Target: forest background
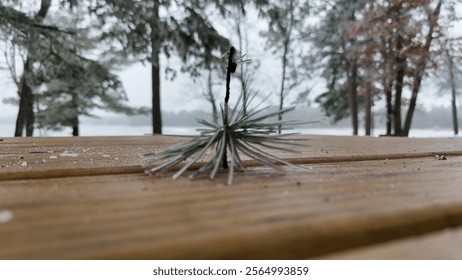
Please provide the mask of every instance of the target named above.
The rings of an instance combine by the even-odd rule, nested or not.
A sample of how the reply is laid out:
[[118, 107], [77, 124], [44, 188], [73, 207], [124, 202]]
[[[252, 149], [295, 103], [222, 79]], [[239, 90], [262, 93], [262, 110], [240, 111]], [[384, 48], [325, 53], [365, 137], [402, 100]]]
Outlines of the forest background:
[[[0, 61], [2, 110], [3, 121], [16, 121], [15, 136], [32, 135], [34, 129], [57, 130], [72, 126], [74, 136], [79, 134], [80, 119], [85, 116], [110, 117], [104, 110], [132, 115], [148, 114], [155, 133], [162, 133], [162, 122], [173, 123], [162, 118], [161, 111], [193, 111], [199, 109], [216, 113], [224, 94], [224, 60], [221, 55], [232, 45], [253, 61], [239, 64], [233, 90], [249, 96], [258, 91], [260, 100], [270, 95], [266, 103], [275, 107], [295, 105], [313, 107], [329, 116], [332, 122], [347, 120], [352, 129], [352, 134], [357, 134], [360, 124], [368, 135], [376, 125], [385, 126], [387, 135], [407, 136], [412, 125], [423, 119], [422, 114], [413, 115], [415, 110], [434, 110], [451, 122], [456, 134], [458, 130], [457, 101], [462, 76], [460, 39], [457, 30], [459, 1], [434, 1], [426, 0], [404, 1], [333, 0], [329, 1], [246, 1], [242, 0], [212, 1], [173, 1], [61, 0], [23, 1], [5, 0], [0, 3], [0, 38], [3, 57]], [[141, 123], [146, 123], [146, 118], [134, 117]], [[313, 117], [311, 108], [304, 118]], [[164, 113], [165, 118], [173, 119], [172, 114]], [[192, 114], [182, 113], [187, 119]]]

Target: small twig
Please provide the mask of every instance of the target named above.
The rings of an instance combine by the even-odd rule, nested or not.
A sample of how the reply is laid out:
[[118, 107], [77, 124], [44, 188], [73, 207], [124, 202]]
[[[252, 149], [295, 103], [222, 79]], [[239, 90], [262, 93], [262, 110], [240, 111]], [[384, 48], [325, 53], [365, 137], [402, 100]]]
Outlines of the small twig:
[[[231, 47], [228, 54], [228, 62], [226, 78], [226, 91], [224, 109], [225, 110], [224, 114], [223, 125], [225, 128], [228, 127], [228, 103], [230, 96], [230, 88], [231, 74], [235, 72], [236, 71], [237, 63], [233, 60], [235, 49], [234, 47]], [[227, 156], [227, 151], [226, 147], [225, 147], [222, 165], [224, 169], [228, 169]]]
[[227, 105], [229, 100], [230, 94], [230, 86], [231, 74], [235, 72], [236, 70], [237, 65], [233, 60], [235, 49], [234, 47], [231, 47], [228, 54], [228, 62], [226, 80], [226, 88], [225, 105]]

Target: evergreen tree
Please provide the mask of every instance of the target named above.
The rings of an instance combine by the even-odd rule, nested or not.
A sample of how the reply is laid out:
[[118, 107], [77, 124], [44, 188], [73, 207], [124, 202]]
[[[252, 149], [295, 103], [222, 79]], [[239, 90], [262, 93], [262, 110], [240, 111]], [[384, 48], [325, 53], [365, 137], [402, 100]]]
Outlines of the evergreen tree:
[[[20, 5], [18, 1], [10, 0], [0, 4], [0, 15], [2, 19], [0, 22], [0, 30], [3, 38], [5, 38], [15, 45], [19, 45], [27, 50], [32, 48], [32, 44], [41, 36], [48, 37], [52, 32], [56, 32], [57, 28], [46, 25], [43, 23], [49, 11], [51, 4], [51, 0], [44, 0], [40, 2], [40, 9], [32, 16], [28, 16], [27, 14], [16, 9]], [[26, 136], [32, 136], [33, 132], [35, 119], [34, 110], [34, 89], [31, 84], [32, 80], [31, 73], [35, 62], [35, 58], [26, 53], [23, 62], [23, 72], [19, 82], [17, 80], [19, 100], [19, 107], [14, 136], [22, 136], [25, 127], [26, 132]]]
[[[101, 4], [94, 7], [92, 12], [102, 21], [106, 21], [110, 17], [118, 19], [111, 29], [104, 33], [101, 37], [110, 38], [117, 38], [121, 50], [137, 59], [151, 63], [152, 87], [152, 121], [154, 134], [162, 134], [162, 129], [160, 80], [160, 74], [162, 69], [161, 58], [162, 53], [168, 58], [174, 55], [178, 56], [184, 63], [181, 70], [195, 76], [199, 75], [202, 69], [211, 69], [214, 60], [218, 58], [230, 45], [229, 40], [221, 35], [214, 27], [210, 21], [208, 13], [214, 10], [218, 10], [221, 16], [225, 16], [232, 12], [230, 7], [237, 6], [243, 13], [246, 0], [186, 1], [178, 1], [160, 0], [144, 1], [98, 0], [98, 2], [109, 4], [109, 8]], [[165, 67], [165, 71], [174, 76], [176, 69]], [[263, 0], [251, 1], [261, 5]]]
[[122, 85], [117, 76], [108, 71], [111, 67], [85, 58], [71, 52], [66, 59], [59, 57], [52, 57], [46, 62], [53, 65], [45, 65], [36, 73], [36, 77], [39, 82], [45, 89], [37, 98], [37, 121], [40, 128], [55, 130], [60, 130], [64, 127], [72, 127], [74, 137], [79, 135], [79, 116], [93, 116], [92, 110], [97, 109], [129, 114], [143, 113], [143, 109], [135, 109], [125, 104], [127, 100], [125, 92]]
[[111, 71], [112, 62], [107, 60], [102, 62], [89, 58], [95, 55], [98, 47], [97, 38], [91, 35], [93, 21], [84, 15], [74, 1], [60, 1], [64, 9], [54, 13], [52, 18], [44, 19], [50, 12], [52, 1], [43, 0], [39, 11], [31, 19], [26, 11], [20, 11], [16, 1], [10, 1], [11, 6], [1, 6], [0, 12], [4, 12], [6, 20], [1, 21], [0, 30], [4, 39], [9, 41], [12, 46], [18, 48], [25, 54], [23, 71], [17, 84], [19, 88], [19, 110], [15, 135], [20, 137], [26, 124], [26, 136], [32, 136], [36, 119], [34, 109], [38, 111], [38, 121], [41, 128], [59, 129], [65, 126], [72, 126], [74, 135], [78, 135], [78, 115], [90, 115], [90, 109], [99, 108], [118, 112], [131, 113], [140, 112], [127, 106], [125, 93], [119, 80]]
[[357, 90], [361, 79], [361, 74], [358, 68], [358, 57], [355, 51], [359, 43], [355, 35], [351, 33], [351, 28], [357, 19], [358, 15], [365, 6], [364, 0], [336, 0], [322, 4], [319, 8], [321, 16], [319, 26], [313, 30], [313, 35], [311, 39], [318, 52], [314, 54], [322, 60], [322, 76], [326, 81], [327, 87], [327, 91], [319, 96], [316, 100], [321, 106], [328, 116], [333, 116], [333, 120], [338, 121], [350, 115], [354, 135], [358, 135], [358, 102], [360, 101]]

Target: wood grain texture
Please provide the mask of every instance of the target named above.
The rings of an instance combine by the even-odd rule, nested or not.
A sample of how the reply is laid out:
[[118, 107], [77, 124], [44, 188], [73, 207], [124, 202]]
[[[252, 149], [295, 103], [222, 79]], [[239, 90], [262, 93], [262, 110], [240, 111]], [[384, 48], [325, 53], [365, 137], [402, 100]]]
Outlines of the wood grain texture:
[[[131, 137], [80, 137], [76, 138], [66, 137], [34, 138], [5, 138], [0, 143], [0, 180], [44, 178], [112, 174], [137, 173], [141, 171], [142, 155], [149, 152], [158, 151], [176, 143], [187, 140], [187, 137], [157, 136], [133, 136]], [[462, 155], [462, 141], [456, 138], [452, 139], [438, 139], [378, 138], [356, 137], [314, 136], [295, 136], [294, 139], [303, 140], [304, 147], [298, 153], [276, 152], [277, 155], [294, 163], [305, 164], [318, 163], [360, 161], [408, 158], [421, 158], [443, 153], [449, 156], [455, 156]], [[248, 165], [258, 165], [254, 162], [247, 160]]]
[[[462, 225], [462, 172], [461, 141], [457, 139], [416, 139], [304, 136], [308, 145], [297, 155], [282, 155], [305, 164], [306, 170], [287, 168], [287, 175], [275, 175], [265, 168], [254, 167], [236, 176], [234, 186], [225, 186], [226, 175], [223, 171], [213, 182], [205, 178], [171, 180], [169, 176], [152, 177], [143, 174], [137, 161], [139, 153], [181, 141], [182, 138], [158, 137], [128, 137], [36, 139], [6, 139], [1, 151], [1, 176], [41, 172], [50, 176], [0, 179], [0, 211], [7, 210], [14, 214], [11, 220], [0, 224], [0, 259], [268, 259], [316, 258], [328, 254], [406, 237], [410, 237]], [[39, 158], [50, 154], [28, 153], [38, 147], [58, 153], [70, 152], [80, 155], [75, 157], [59, 157], [52, 162], [28, 164], [27, 168], [11, 165], [21, 155]], [[435, 160], [434, 153], [447, 153], [447, 160]], [[70, 173], [53, 175], [69, 168]], [[134, 168], [126, 173], [124, 168]]]

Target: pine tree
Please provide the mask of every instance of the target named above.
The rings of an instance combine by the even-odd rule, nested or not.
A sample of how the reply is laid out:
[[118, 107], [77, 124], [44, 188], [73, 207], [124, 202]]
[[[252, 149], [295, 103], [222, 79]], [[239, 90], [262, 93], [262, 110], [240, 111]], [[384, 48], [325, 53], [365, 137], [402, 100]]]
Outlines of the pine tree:
[[64, 9], [54, 13], [50, 19], [44, 20], [52, 5], [52, 1], [42, 1], [40, 11], [32, 18], [28, 17], [27, 13], [21, 10], [12, 2], [10, 7], [2, 6], [0, 11], [5, 12], [7, 20], [1, 21], [0, 29], [3, 34], [10, 34], [7, 38], [11, 45], [20, 49], [25, 55], [23, 72], [18, 83], [20, 97], [18, 118], [15, 136], [21, 136], [25, 122], [27, 136], [32, 136], [36, 118], [34, 109], [38, 112], [37, 120], [40, 128], [59, 129], [65, 126], [72, 126], [74, 135], [78, 135], [78, 116], [83, 115], [90, 115], [91, 109], [97, 108], [126, 113], [141, 112], [127, 106], [125, 93], [118, 77], [111, 73], [113, 61], [99, 61], [90, 58], [96, 51], [99, 45], [92, 35], [92, 22], [74, 1], [61, 1]]
[[[160, 74], [162, 69], [161, 60], [162, 55], [168, 58], [174, 55], [178, 56], [184, 62], [181, 70], [195, 76], [199, 75], [202, 69], [210, 69], [214, 59], [218, 58], [230, 45], [229, 40], [221, 35], [214, 27], [209, 19], [208, 12], [216, 9], [223, 18], [231, 12], [230, 7], [237, 6], [243, 13], [246, 2], [265, 3], [263, 0], [252, 1], [240, 0], [200, 1], [164, 1], [158, 0], [144, 1], [98, 0], [109, 4], [110, 8], [96, 7], [94, 13], [102, 22], [111, 17], [116, 17], [122, 24], [114, 24], [113, 28], [103, 34], [107, 38], [117, 38], [121, 50], [137, 59], [151, 64], [152, 86], [152, 121], [154, 134], [162, 134], [162, 129], [160, 80]], [[167, 73], [175, 73], [176, 69], [164, 68]]]
[[358, 96], [358, 87], [362, 78], [358, 66], [358, 57], [356, 50], [359, 44], [357, 37], [351, 28], [357, 20], [358, 16], [364, 8], [365, 4], [365, 0], [335, 0], [334, 3], [330, 2], [324, 4], [318, 7], [322, 16], [318, 27], [313, 30], [313, 34], [311, 40], [318, 51], [315, 55], [323, 61], [319, 64], [323, 68], [322, 76], [326, 81], [327, 87], [327, 91], [315, 99], [319, 103], [328, 116], [333, 116], [334, 121], [338, 121], [350, 115], [354, 135], [358, 135], [358, 108], [361, 100]]
[[[43, 23], [49, 11], [51, 4], [51, 0], [44, 0], [40, 2], [40, 9], [31, 17], [20, 11], [15, 9], [18, 5], [18, 1], [5, 1], [6, 5], [0, 4], [0, 30], [2, 37], [26, 48], [27, 46], [32, 47], [32, 42], [36, 41], [41, 36], [50, 36], [57, 28], [46, 25]], [[23, 72], [19, 82], [16, 82], [18, 86], [19, 103], [19, 107], [14, 136], [22, 136], [25, 127], [26, 132], [26, 136], [32, 136], [33, 132], [35, 119], [34, 110], [34, 90], [31, 85], [32, 81], [31, 73], [35, 62], [35, 58], [26, 53], [23, 63]]]

